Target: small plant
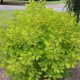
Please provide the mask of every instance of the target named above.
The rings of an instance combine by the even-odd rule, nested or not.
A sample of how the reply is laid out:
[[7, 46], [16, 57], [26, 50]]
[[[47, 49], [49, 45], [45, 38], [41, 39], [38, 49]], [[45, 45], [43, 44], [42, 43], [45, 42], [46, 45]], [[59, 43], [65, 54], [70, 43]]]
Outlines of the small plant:
[[46, 8], [44, 5], [44, 4], [37, 2], [31, 2], [24, 11], [17, 11], [7, 20], [2, 23], [2, 19], [0, 25], [0, 67], [5, 68], [6, 72], [9, 75], [7, 76], [12, 76], [14, 80], [38, 80], [42, 78], [42, 79], [47, 80], [55, 80], [59, 78], [63, 78], [67, 72], [68, 69], [71, 68], [75, 67], [75, 66], [80, 58], [80, 48], [79, 50], [80, 42], [80, 33], [79, 29], [80, 25], [78, 24], [76, 24], [76, 19], [74, 16], [74, 14], [70, 15], [67, 13], [61, 12], [57, 12], [50, 8]]

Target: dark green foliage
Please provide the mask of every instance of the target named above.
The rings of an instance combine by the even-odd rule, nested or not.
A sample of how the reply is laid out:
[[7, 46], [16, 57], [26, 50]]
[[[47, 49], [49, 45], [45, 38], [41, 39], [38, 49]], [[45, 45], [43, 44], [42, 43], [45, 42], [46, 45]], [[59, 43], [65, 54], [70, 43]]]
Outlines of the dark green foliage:
[[30, 4], [29, 5], [24, 11], [16, 11], [13, 15], [12, 17], [7, 20], [3, 21], [1, 19], [0, 24], [0, 67], [5, 68], [8, 75], [13, 76], [14, 78], [14, 80], [39, 80], [39, 78], [43, 78], [49, 80], [53, 79], [56, 80], [57, 78], [61, 78], [67, 74], [67, 70], [70, 68], [76, 67], [75, 66], [80, 58], [80, 50], [78, 46], [80, 46], [80, 32], [79, 30], [80, 24], [77, 24], [76, 26], [76, 20], [73, 14], [71, 15], [70, 15], [67, 13], [53, 11], [53, 9], [47, 9], [43, 4], [36, 2], [38, 3], [34, 3], [34, 2]]
[[80, 0], [67, 0], [66, 2], [67, 6], [67, 10], [70, 12], [75, 12], [75, 14], [77, 17], [77, 21], [79, 21], [80, 8]]
[[3, 0], [1, 0], [1, 5], [3, 2]]

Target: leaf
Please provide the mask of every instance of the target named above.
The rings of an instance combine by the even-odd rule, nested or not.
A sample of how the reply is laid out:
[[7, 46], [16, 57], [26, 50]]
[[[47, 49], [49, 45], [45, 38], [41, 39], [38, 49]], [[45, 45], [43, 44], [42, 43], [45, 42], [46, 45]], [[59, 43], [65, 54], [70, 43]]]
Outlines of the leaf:
[[72, 66], [68, 63], [66, 63], [66, 68], [70, 68]]

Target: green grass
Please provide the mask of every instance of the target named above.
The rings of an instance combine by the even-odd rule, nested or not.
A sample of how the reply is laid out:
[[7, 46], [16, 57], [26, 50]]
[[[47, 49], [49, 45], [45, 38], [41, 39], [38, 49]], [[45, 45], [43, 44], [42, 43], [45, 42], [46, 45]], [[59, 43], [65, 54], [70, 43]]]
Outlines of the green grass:
[[0, 10], [0, 14], [1, 18], [3, 16], [8, 16], [15, 10]]
[[46, 4], [60, 4], [65, 3], [65, 0], [60, 0], [62, 1], [46, 1]]

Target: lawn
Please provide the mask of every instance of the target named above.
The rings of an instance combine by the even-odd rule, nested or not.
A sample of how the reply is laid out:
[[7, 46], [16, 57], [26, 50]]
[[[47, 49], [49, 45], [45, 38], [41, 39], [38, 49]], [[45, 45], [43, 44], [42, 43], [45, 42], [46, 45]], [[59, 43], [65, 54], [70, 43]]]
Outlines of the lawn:
[[0, 10], [0, 16], [6, 16], [11, 15], [11, 13], [15, 10]]
[[46, 4], [60, 4], [65, 3], [65, 0], [62, 0], [58, 1], [46, 1]]

